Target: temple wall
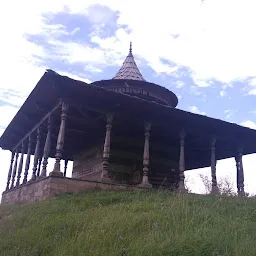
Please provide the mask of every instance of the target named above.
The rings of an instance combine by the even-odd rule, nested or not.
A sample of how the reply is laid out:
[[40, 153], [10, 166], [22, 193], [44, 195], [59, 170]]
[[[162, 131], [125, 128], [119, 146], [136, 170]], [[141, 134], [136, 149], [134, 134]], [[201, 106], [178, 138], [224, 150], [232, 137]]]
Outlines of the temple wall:
[[51, 198], [55, 197], [56, 195], [68, 193], [78, 193], [95, 190], [137, 190], [141, 188], [125, 185], [107, 184], [96, 182], [81, 180], [74, 179], [62, 177], [47, 177], [36, 181], [11, 190], [7, 192], [3, 192], [2, 197], [2, 204], [11, 204], [30, 203]]
[[82, 152], [78, 155], [74, 156], [73, 165], [72, 178], [76, 178], [89, 180], [96, 181], [100, 181], [101, 174], [102, 170], [102, 160], [103, 150], [102, 145], [97, 145], [99, 146], [94, 146], [94, 147], [87, 151]]
[[[109, 160], [109, 164], [108, 168], [109, 170], [109, 174], [114, 182], [128, 184], [132, 184], [132, 173], [137, 169], [142, 170], [142, 157], [126, 150], [126, 151], [119, 149], [117, 150], [113, 145], [111, 152], [111, 156]], [[72, 178], [77, 178], [87, 180], [96, 181], [100, 181], [101, 177], [102, 169], [103, 168], [102, 163], [103, 159], [102, 158], [103, 152], [102, 145], [91, 148], [90, 150], [81, 152], [79, 155], [74, 156], [73, 165]]]
[[[135, 185], [141, 182], [143, 166], [142, 164], [143, 148], [139, 151], [133, 150], [129, 148], [123, 148], [113, 143], [111, 147], [111, 154], [108, 168], [109, 172], [109, 176], [114, 183]], [[103, 152], [102, 146], [96, 146], [87, 151], [85, 151], [74, 157], [74, 165], [72, 175], [73, 178], [95, 181], [101, 181], [102, 165], [102, 156]], [[178, 163], [169, 159], [169, 158], [162, 156], [160, 157], [154, 154], [153, 150], [151, 150], [150, 167], [149, 180], [154, 187], [158, 187], [162, 186], [167, 187], [177, 183], [179, 179]], [[141, 177], [136, 177], [136, 173], [140, 173]]]

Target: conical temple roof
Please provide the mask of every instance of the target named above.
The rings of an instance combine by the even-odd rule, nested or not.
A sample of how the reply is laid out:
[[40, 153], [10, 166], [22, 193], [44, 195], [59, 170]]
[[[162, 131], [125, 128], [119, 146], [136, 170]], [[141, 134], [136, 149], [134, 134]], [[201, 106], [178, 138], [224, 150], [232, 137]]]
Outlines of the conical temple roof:
[[113, 79], [125, 79], [132, 80], [145, 81], [137, 66], [132, 53], [132, 45], [130, 42], [130, 48], [129, 53], [124, 62], [122, 66], [116, 75]]

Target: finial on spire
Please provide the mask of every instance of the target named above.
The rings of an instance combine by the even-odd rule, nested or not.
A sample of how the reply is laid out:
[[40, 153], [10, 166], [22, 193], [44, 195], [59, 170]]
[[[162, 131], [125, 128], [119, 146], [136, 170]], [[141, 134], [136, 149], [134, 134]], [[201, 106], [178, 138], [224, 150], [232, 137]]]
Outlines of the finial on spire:
[[130, 46], [129, 53], [132, 54], [132, 42], [130, 42]]
[[130, 42], [130, 46], [129, 53], [124, 61], [122, 66], [116, 75], [113, 79], [124, 79], [141, 81], [145, 81], [145, 80], [141, 74], [137, 66], [132, 53], [132, 42]]

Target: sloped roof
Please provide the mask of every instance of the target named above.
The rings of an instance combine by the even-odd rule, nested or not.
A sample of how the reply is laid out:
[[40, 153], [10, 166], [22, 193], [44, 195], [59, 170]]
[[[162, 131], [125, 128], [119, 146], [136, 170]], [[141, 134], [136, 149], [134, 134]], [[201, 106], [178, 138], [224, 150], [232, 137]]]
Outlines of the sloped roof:
[[129, 53], [124, 62], [122, 66], [116, 75], [113, 79], [126, 79], [131, 80], [146, 81], [143, 77], [138, 68], [133, 56], [132, 51], [132, 45], [130, 42], [130, 46]]
[[[153, 123], [152, 137], [156, 141], [162, 141], [166, 145], [179, 149], [179, 133], [182, 128], [187, 132], [186, 141], [186, 170], [206, 167], [210, 165], [210, 142], [212, 137], [217, 138], [216, 155], [216, 160], [234, 157], [237, 153], [237, 146], [243, 146], [243, 154], [250, 154], [256, 152], [256, 131], [239, 125], [208, 117], [196, 114], [142, 99], [138, 97], [108, 90], [101, 87], [89, 84], [60, 75], [48, 69], [8, 126], [0, 138], [0, 146], [3, 149], [13, 150], [25, 137], [29, 136], [30, 132], [37, 128], [37, 124], [46, 120], [47, 115], [59, 102], [60, 98], [70, 104], [68, 115], [70, 119], [66, 128], [65, 148], [63, 157], [72, 160], [73, 155], [81, 149], [85, 147], [84, 141], [90, 145], [98, 138], [99, 134], [104, 134], [102, 128], [105, 124], [105, 113], [114, 111], [115, 115], [121, 122], [117, 123], [120, 131], [127, 132], [131, 129], [127, 125], [127, 120], [133, 120], [132, 127], [136, 127], [133, 123], [140, 125], [139, 132], [143, 135], [143, 120], [149, 120]], [[75, 108], [89, 109], [102, 116], [100, 123], [86, 123], [86, 134], [84, 131], [85, 123], [81, 122], [83, 118], [74, 111]], [[53, 120], [55, 119], [52, 136], [57, 139], [60, 119], [60, 112], [56, 111]], [[53, 142], [49, 157], [54, 157], [56, 152], [56, 148]], [[76, 131], [80, 131], [78, 136]], [[157, 152], [164, 153], [161, 150]]]

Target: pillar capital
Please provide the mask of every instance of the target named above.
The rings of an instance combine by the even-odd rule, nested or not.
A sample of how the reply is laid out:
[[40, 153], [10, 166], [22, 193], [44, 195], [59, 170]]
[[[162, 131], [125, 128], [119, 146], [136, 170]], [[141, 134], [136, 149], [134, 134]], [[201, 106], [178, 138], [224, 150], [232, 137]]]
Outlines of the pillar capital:
[[241, 146], [239, 146], [237, 150], [237, 154], [239, 158], [240, 156], [240, 159], [243, 155], [243, 147]]
[[180, 134], [180, 139], [184, 140], [186, 136], [186, 133], [184, 129], [181, 129]]
[[69, 106], [69, 104], [68, 104], [64, 101], [62, 101], [61, 108], [62, 113], [65, 113], [66, 114], [68, 110]]
[[152, 126], [150, 122], [145, 122], [144, 127], [145, 128], [145, 132], [149, 132], [151, 130], [151, 126]]
[[211, 142], [211, 147], [215, 147], [216, 145], [216, 141], [217, 141], [216, 137], [212, 137]]
[[106, 116], [106, 120], [107, 124], [112, 124], [114, 116], [115, 115], [111, 112], [109, 113], [107, 113]]

